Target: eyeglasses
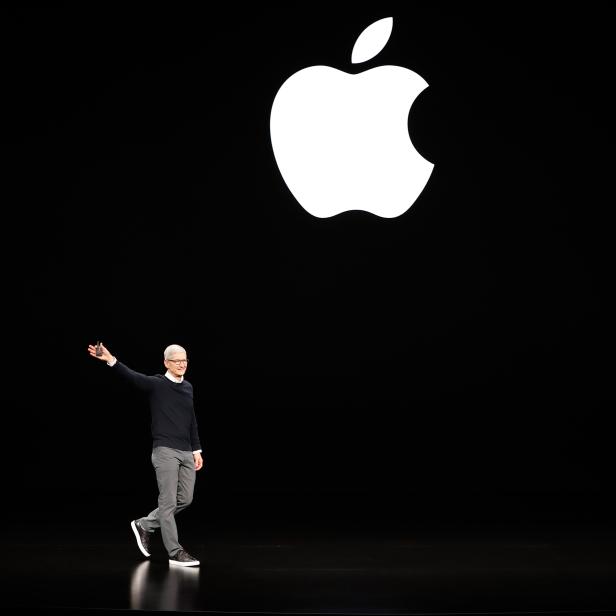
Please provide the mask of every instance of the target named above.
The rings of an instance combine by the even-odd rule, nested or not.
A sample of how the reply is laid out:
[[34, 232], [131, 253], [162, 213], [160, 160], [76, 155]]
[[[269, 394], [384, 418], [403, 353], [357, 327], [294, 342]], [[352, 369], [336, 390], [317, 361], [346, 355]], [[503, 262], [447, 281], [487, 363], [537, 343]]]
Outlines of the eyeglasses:
[[170, 359], [166, 361], [168, 361], [176, 365], [186, 364], [188, 363], [188, 359], [184, 359], [174, 360]]

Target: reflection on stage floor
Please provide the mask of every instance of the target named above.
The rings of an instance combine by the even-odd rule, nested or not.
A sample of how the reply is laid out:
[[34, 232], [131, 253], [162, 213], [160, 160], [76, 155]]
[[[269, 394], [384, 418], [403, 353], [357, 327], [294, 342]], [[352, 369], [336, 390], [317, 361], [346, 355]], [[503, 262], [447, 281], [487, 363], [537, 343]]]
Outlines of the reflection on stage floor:
[[129, 520], [101, 528], [61, 525], [43, 527], [17, 526], [4, 536], [5, 557], [2, 561], [3, 607], [78, 610], [207, 611], [211, 613], [246, 612], [380, 614], [492, 613], [538, 611], [560, 613], [616, 609], [616, 529], [608, 525], [572, 524], [550, 525], [444, 525], [336, 526], [318, 525], [236, 526], [232, 524], [184, 525], [182, 542], [202, 562], [200, 567], [170, 567], [159, 540], [154, 542], [151, 559], [144, 560], [134, 543]]

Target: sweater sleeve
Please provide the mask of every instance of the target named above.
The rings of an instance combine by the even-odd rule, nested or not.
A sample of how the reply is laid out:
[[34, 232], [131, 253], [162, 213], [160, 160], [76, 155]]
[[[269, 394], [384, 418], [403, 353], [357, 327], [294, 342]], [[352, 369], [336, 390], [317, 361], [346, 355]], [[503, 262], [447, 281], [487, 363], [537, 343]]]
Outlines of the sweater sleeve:
[[125, 365], [118, 361], [112, 366], [112, 370], [116, 371], [122, 378], [126, 380], [139, 389], [145, 391], [151, 391], [154, 387], [157, 381], [157, 377], [144, 375], [129, 368]]
[[191, 446], [193, 451], [201, 450], [202, 448], [200, 442], [198, 431], [198, 427], [196, 417], [194, 410], [193, 411], [192, 421], [190, 427], [191, 437], [190, 435], [191, 441]]

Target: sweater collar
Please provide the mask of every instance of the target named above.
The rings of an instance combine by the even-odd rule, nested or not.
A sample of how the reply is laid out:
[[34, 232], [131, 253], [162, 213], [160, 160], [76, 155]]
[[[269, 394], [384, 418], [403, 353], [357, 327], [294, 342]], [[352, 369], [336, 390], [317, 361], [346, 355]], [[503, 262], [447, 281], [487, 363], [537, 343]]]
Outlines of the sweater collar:
[[173, 382], [178, 383], [182, 383], [184, 378], [183, 376], [179, 378], [179, 379], [170, 373], [171, 372], [167, 370], [167, 371], [164, 376]]

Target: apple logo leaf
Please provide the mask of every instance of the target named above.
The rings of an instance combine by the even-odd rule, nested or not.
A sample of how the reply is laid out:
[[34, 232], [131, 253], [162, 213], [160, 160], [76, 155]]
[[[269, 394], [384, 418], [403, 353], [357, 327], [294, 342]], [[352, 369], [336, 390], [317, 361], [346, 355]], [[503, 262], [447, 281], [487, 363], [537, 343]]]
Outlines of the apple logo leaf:
[[365, 62], [376, 56], [386, 45], [390, 37], [393, 26], [393, 17], [388, 17], [379, 20], [373, 23], [365, 29], [359, 36], [356, 41], [352, 51], [352, 58], [351, 60], [353, 64]]

